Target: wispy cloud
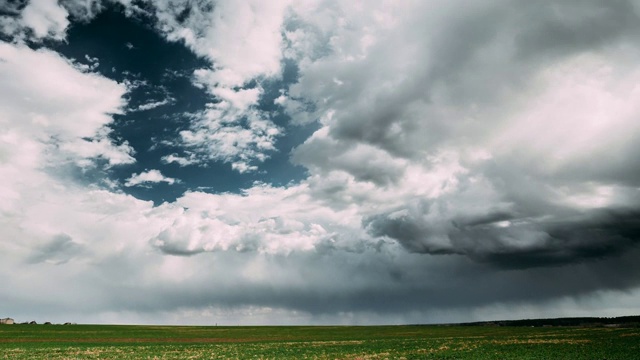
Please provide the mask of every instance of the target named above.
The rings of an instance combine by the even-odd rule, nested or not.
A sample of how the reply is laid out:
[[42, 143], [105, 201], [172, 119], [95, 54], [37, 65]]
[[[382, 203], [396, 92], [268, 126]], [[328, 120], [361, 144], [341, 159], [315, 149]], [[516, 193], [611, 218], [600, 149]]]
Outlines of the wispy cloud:
[[144, 111], [153, 109], [161, 106], [170, 104], [176, 100], [172, 98], [167, 98], [160, 101], [156, 101], [143, 104], [138, 106], [137, 108], [133, 109], [133, 111]]
[[257, 106], [263, 91], [260, 87], [246, 87], [251, 82], [271, 77], [276, 78], [281, 76], [281, 30], [288, 1], [272, 1], [268, 3], [257, 1], [237, 3], [224, 1], [212, 6], [205, 4], [194, 5], [186, 0], [169, 4], [164, 2], [157, 3], [157, 15], [167, 39], [184, 41], [196, 54], [207, 58], [215, 65], [194, 71], [194, 83], [204, 88], [219, 100], [208, 104], [208, 109], [194, 116], [191, 128], [181, 133], [182, 144], [199, 153], [198, 162], [205, 164], [211, 161], [222, 161], [231, 163], [233, 169], [242, 173], [256, 170], [259, 163], [263, 162], [276, 147], [277, 137], [284, 131], [271, 121], [269, 113], [261, 111]]

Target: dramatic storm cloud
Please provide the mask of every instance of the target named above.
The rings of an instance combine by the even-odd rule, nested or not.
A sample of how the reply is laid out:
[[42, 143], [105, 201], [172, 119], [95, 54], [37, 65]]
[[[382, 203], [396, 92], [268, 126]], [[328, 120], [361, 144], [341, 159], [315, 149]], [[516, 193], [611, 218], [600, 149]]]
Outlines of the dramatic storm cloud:
[[634, 0], [590, 1], [344, 1], [32, 0], [0, 3], [0, 281], [0, 314], [20, 320], [139, 323], [265, 324], [450, 322], [495, 318], [628, 315], [640, 312], [640, 116], [640, 2]]

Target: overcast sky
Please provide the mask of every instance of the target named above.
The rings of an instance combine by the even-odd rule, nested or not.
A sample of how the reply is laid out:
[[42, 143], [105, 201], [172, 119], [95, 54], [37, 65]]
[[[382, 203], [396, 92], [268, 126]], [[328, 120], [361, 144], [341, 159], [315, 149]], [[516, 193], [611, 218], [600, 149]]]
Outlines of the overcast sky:
[[636, 0], [430, 0], [426, 1], [250, 0], [0, 0], [0, 317], [53, 322], [197, 324], [339, 324], [422, 323], [571, 316], [640, 315], [640, 1]]

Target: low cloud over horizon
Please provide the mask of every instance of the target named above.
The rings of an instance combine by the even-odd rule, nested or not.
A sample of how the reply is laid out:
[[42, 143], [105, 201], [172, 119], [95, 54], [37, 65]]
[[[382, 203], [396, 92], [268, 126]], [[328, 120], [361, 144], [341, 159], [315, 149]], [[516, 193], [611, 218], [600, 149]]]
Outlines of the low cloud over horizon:
[[33, 0], [0, 4], [0, 281], [0, 315], [27, 321], [194, 324], [396, 324], [571, 316], [618, 316], [640, 314], [640, 127], [640, 1], [393, 1], [342, 2], [330, 0], [224, 1]]

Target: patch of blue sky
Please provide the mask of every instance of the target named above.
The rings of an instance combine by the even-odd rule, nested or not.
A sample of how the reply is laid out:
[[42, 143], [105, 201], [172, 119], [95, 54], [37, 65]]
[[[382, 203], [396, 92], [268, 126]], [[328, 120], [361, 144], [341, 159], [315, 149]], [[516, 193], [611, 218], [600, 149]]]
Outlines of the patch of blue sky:
[[194, 155], [194, 149], [185, 148], [179, 140], [181, 131], [189, 129], [192, 116], [205, 108], [207, 103], [216, 102], [216, 98], [201, 87], [195, 86], [192, 80], [194, 70], [213, 66], [210, 62], [197, 56], [180, 42], [169, 42], [152, 27], [152, 20], [141, 17], [127, 17], [119, 6], [105, 8], [89, 23], [74, 23], [67, 33], [67, 41], [47, 45], [67, 57], [104, 76], [127, 84], [129, 90], [126, 96], [127, 105], [123, 114], [114, 114], [110, 137], [117, 143], [127, 142], [134, 150], [135, 163], [110, 168], [104, 173], [99, 169], [77, 171], [78, 181], [91, 182], [100, 178], [96, 172], [106, 175], [115, 183], [122, 184], [133, 174], [155, 169], [159, 170], [164, 176], [181, 180], [172, 184], [162, 182], [126, 187], [121, 190], [143, 200], [152, 200], [156, 204], [173, 201], [187, 191], [202, 191], [214, 193], [230, 192], [236, 193], [258, 182], [281, 186], [298, 182], [306, 177], [306, 169], [291, 163], [290, 152], [317, 129], [317, 125], [291, 125], [289, 116], [274, 102], [289, 85], [297, 81], [298, 72], [295, 62], [284, 61], [282, 78], [254, 80], [244, 85], [244, 89], [259, 86], [264, 90], [256, 107], [281, 129], [273, 151], [267, 151], [267, 159], [262, 162], [256, 161], [257, 170], [243, 173], [233, 170], [230, 162], [210, 159], [187, 165], [162, 160], [171, 155], [184, 158]]

